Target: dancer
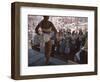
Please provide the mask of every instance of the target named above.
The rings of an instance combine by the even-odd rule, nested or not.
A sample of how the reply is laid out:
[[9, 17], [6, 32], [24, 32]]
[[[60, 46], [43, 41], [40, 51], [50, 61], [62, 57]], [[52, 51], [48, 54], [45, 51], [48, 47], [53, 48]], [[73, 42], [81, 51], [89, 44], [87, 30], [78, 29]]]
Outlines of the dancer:
[[45, 64], [48, 64], [49, 62], [52, 49], [52, 45], [51, 36], [52, 38], [51, 34], [53, 31], [56, 35], [57, 31], [55, 27], [52, 22], [51, 22], [47, 19], [49, 19], [49, 16], [43, 16], [44, 18], [36, 27], [35, 32], [36, 30], [36, 33], [40, 35], [39, 32], [39, 28], [41, 28], [43, 36], [43, 37], [45, 44], [45, 55], [46, 59]]

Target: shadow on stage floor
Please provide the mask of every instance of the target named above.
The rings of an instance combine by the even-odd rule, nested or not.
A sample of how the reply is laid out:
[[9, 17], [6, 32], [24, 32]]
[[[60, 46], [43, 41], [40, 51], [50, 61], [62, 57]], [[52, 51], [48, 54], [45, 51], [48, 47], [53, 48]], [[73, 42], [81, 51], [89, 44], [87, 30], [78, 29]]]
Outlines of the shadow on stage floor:
[[[44, 53], [40, 53], [40, 52], [30, 48], [28, 50], [28, 66], [48, 66], [46, 65], [45, 64], [45, 58]], [[66, 62], [57, 58], [53, 57], [51, 57], [48, 65], [65, 65], [76, 64], [76, 63], [69, 60], [67, 61], [69, 62]]]

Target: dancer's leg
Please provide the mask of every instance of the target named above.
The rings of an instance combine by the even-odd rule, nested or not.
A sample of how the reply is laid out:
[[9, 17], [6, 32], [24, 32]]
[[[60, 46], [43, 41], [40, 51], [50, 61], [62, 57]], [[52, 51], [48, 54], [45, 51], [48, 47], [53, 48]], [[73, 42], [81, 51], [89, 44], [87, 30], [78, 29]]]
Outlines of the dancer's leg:
[[52, 44], [51, 40], [45, 43], [45, 52], [46, 62], [44, 63], [48, 64], [49, 62], [52, 49]]

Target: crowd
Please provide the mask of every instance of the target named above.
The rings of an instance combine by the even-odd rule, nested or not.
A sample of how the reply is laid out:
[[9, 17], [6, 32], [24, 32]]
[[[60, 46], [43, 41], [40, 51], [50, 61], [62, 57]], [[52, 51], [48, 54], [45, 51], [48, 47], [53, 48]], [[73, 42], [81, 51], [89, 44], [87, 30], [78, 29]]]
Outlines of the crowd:
[[75, 31], [71, 31], [70, 29], [64, 30], [66, 29], [63, 29], [59, 30], [59, 31], [56, 36], [57, 37], [52, 39], [54, 39], [54, 42], [52, 43], [54, 43], [52, 47], [54, 47], [52, 49], [53, 53], [54, 51], [56, 55], [66, 55], [66, 58], [71, 60], [74, 61], [75, 54], [79, 51], [80, 51], [80, 50], [85, 44], [87, 37], [87, 33], [84, 34], [81, 29], [77, 31], [73, 30]]

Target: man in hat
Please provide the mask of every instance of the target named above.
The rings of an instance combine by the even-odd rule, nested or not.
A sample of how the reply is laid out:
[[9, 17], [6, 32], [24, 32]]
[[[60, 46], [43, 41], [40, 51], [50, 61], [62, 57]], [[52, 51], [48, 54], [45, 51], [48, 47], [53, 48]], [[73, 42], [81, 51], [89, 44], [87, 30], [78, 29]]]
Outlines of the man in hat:
[[41, 34], [39, 33], [39, 29], [40, 27], [42, 31], [45, 44], [45, 55], [46, 59], [45, 64], [48, 64], [49, 62], [50, 56], [52, 49], [51, 35], [51, 34], [53, 31], [56, 35], [57, 31], [55, 27], [52, 22], [51, 22], [47, 19], [49, 19], [49, 16], [43, 16], [44, 18], [37, 26], [35, 30], [37, 34]]

